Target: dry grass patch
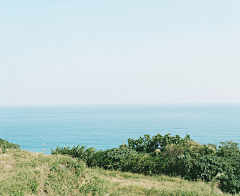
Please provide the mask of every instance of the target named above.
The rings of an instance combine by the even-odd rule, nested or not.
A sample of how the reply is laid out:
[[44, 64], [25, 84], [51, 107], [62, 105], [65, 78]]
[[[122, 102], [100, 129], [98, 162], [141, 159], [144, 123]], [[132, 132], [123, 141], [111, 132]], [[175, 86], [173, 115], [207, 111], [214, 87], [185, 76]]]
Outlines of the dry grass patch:
[[14, 168], [15, 161], [13, 155], [14, 154], [9, 154], [3, 153], [5, 154], [0, 154], [0, 180], [2, 180], [6, 178], [7, 178], [7, 175], [8, 177], [10, 171]]
[[[200, 181], [197, 182], [184, 180], [178, 177], [169, 177], [164, 175], [160, 175], [148, 176], [140, 174], [134, 174], [126, 172], [113, 171], [105, 170], [99, 168], [91, 169], [91, 172], [103, 179], [109, 180], [111, 187], [112, 193], [113, 195], [120, 190], [123, 195], [132, 195], [133, 192], [137, 194], [156, 195], [197, 195], [221, 195], [223, 194], [215, 185], [214, 190], [214, 194], [211, 194], [212, 189], [211, 187], [211, 183], [207, 183]], [[132, 193], [127, 193], [131, 188]], [[223, 195], [229, 195], [228, 193]]]
[[20, 150], [15, 150], [13, 149], [8, 151], [0, 156], [1, 167], [0, 174], [0, 195], [82, 195], [98, 193], [108, 193], [102, 187], [103, 181], [90, 175], [86, 173], [86, 167], [84, 163], [76, 159], [70, 158], [72, 157], [58, 155], [58, 156], [47, 155], [40, 153], [31, 153], [26, 151]]

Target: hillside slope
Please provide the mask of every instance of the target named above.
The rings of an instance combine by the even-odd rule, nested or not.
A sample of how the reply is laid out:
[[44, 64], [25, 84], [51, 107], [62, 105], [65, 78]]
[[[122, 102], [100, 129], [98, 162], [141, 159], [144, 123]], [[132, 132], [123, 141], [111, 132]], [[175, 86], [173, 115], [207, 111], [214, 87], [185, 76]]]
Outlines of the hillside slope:
[[3, 153], [0, 149], [0, 195], [195, 195], [230, 195], [221, 192], [218, 188], [216, 184], [211, 183], [187, 181], [176, 177], [168, 177], [163, 175], [145, 176], [141, 174], [133, 174], [125, 172], [113, 171], [105, 170], [97, 168], [93, 169], [87, 168], [85, 164], [77, 159], [72, 158], [68, 156], [58, 155], [47, 155], [40, 153], [32, 153], [18, 149], [8, 149]]

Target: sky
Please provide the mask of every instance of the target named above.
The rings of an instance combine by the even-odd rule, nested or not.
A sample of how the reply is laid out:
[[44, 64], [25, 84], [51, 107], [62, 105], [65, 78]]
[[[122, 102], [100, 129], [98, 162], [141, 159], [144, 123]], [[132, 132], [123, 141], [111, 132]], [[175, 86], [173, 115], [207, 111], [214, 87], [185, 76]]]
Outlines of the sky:
[[153, 0], [149, 1], [137, 0], [103, 0], [99, 1], [89, 0], [80, 1], [76, 0], [43, 0], [39, 1], [25, 0], [0, 1], [0, 105], [56, 104], [94, 104], [149, 103], [240, 103], [240, 0], [203, 0], [199, 1], [187, 0]]

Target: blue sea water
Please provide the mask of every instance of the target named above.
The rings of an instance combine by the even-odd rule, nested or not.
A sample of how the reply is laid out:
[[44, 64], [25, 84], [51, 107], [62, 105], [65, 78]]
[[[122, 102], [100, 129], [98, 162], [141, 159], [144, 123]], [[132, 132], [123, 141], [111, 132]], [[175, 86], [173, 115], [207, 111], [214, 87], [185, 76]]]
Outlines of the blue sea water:
[[211, 143], [218, 144], [222, 141], [228, 141], [232, 140], [240, 144], [240, 104], [166, 104], [148, 105], [62, 105], [56, 106], [52, 105], [38, 106], [0, 106], [0, 137], [14, 143], [20, 144], [22, 149], [29, 150], [32, 152], [41, 152], [50, 153], [51, 148], [61, 147], [65, 146], [84, 145], [88, 147], [93, 147], [99, 150], [117, 147], [125, 142], [126, 144], [128, 138], [137, 138], [146, 134], [150, 135], [171, 133], [171, 135], [179, 134], [182, 138], [188, 133], [193, 140], [197, 141], [203, 144]]

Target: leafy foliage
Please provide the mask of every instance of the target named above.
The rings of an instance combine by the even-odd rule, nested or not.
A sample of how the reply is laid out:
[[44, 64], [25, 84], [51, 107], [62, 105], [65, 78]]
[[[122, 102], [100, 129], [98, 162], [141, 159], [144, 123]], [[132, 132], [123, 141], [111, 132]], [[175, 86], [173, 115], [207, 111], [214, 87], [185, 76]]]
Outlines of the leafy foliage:
[[5, 153], [7, 149], [13, 148], [14, 149], [19, 149], [20, 147], [21, 146], [13, 143], [11, 143], [9, 142], [0, 138], [0, 147], [3, 153]]
[[139, 139], [128, 139], [128, 144], [129, 148], [134, 149], [139, 152], [144, 152], [148, 153], [153, 152], [157, 149], [164, 150], [165, 147], [169, 144], [181, 144], [183, 143], [191, 140], [189, 135], [185, 135], [187, 136], [185, 138], [181, 138], [179, 135], [173, 136], [172, 136], [169, 134], [167, 134], [163, 136], [161, 134], [157, 134], [157, 135], [150, 138], [150, 135], [146, 134], [145, 133], [144, 137], [140, 137]]
[[215, 144], [202, 145], [192, 140], [188, 134], [183, 138], [177, 135], [172, 137], [170, 134], [162, 135], [158, 134], [152, 137], [146, 134], [138, 139], [128, 139], [128, 145], [122, 145], [118, 148], [115, 148], [102, 151], [97, 151], [93, 148], [86, 149], [84, 146], [80, 147], [80, 146], [70, 148], [66, 147], [62, 148], [57, 147], [55, 150], [52, 150], [52, 154], [67, 154], [73, 157], [77, 157], [84, 161], [90, 167], [98, 167], [106, 169], [124, 171], [136, 173], [151, 174], [164, 174], [172, 176], [180, 176], [189, 180], [195, 180], [200, 179], [206, 181], [219, 180], [220, 187], [223, 191], [233, 193], [240, 193], [240, 155], [239, 144], [231, 142], [221, 142], [221, 146], [217, 147]]

